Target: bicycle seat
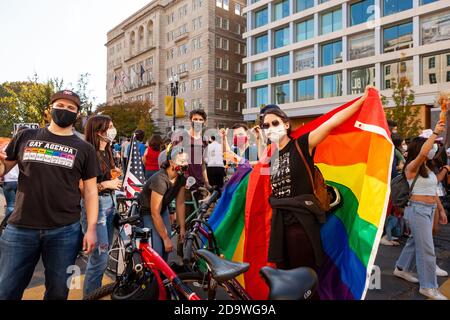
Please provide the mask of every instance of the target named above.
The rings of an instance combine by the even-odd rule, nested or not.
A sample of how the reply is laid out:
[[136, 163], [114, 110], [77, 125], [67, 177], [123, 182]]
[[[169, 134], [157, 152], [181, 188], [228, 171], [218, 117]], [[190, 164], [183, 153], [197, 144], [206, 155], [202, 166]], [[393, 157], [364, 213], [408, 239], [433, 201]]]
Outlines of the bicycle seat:
[[262, 267], [260, 273], [270, 288], [269, 300], [307, 300], [315, 291], [317, 286], [318, 280], [316, 272], [312, 269], [307, 267], [302, 267], [290, 270], [281, 270], [268, 267]]
[[211, 270], [214, 279], [219, 283], [227, 281], [232, 279], [247, 271], [249, 268], [249, 263], [242, 263], [234, 262], [227, 260], [223, 259], [215, 254], [209, 251], [204, 249], [196, 250], [196, 254], [207, 262]]

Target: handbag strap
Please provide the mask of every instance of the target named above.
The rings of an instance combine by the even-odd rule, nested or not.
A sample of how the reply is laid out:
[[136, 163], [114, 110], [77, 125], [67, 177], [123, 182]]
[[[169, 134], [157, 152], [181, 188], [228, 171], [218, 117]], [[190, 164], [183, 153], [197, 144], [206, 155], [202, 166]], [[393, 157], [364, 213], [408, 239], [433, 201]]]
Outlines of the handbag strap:
[[[419, 173], [417, 173], [416, 177], [414, 179], [409, 191], [409, 197], [413, 196], [412, 195], [412, 193], [414, 186], [416, 183], [419, 176]], [[405, 176], [406, 178], [406, 175]]]
[[306, 160], [300, 147], [298, 143], [298, 140], [295, 140], [295, 145], [297, 150], [301, 157], [303, 161], [309, 176], [310, 180], [313, 190], [314, 194], [316, 193], [315, 186], [311, 170]]

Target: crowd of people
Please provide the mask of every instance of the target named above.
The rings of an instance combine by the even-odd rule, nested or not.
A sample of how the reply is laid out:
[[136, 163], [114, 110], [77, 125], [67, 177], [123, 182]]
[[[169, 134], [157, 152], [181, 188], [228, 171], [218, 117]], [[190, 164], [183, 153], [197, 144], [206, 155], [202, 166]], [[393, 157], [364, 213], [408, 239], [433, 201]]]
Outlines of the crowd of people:
[[[261, 109], [259, 124], [250, 129], [246, 124], [236, 124], [230, 128], [207, 129], [207, 114], [202, 110], [192, 110], [189, 115], [191, 125], [188, 130], [180, 129], [165, 137], [154, 134], [145, 142], [145, 131], [136, 130], [133, 137], [118, 139], [113, 119], [105, 115], [92, 115], [85, 125], [84, 140], [73, 134], [73, 126], [80, 114], [80, 99], [74, 92], [66, 90], [54, 94], [51, 99], [52, 121], [48, 127], [34, 130], [22, 130], [15, 135], [4, 151], [0, 148], [0, 176], [4, 176], [4, 192], [7, 203], [6, 212], [8, 224], [0, 239], [0, 299], [21, 299], [33, 275], [37, 263], [41, 257], [45, 268], [46, 286], [45, 299], [68, 299], [67, 268], [75, 264], [80, 248], [89, 256], [83, 288], [85, 296], [100, 287], [108, 262], [108, 253], [112, 243], [117, 203], [115, 192], [122, 189], [122, 179], [130, 164], [132, 143], [136, 143], [145, 180], [139, 196], [140, 210], [144, 226], [152, 230], [152, 246], [165, 260], [174, 248], [170, 235], [172, 223], [176, 220], [179, 226], [178, 242], [183, 242], [186, 231], [185, 216], [193, 209], [184, 202], [192, 200], [192, 193], [185, 187], [188, 176], [195, 178], [194, 189], [201, 187], [222, 189], [228, 179], [241, 165], [253, 166], [263, 159], [271, 161], [270, 177], [272, 192], [269, 200], [274, 213], [272, 221], [268, 257], [280, 270], [306, 266], [318, 271], [323, 261], [323, 252], [320, 235], [320, 222], [303, 203], [315, 194], [307, 174], [314, 169], [314, 150], [332, 131], [358, 112], [373, 87], [368, 86], [362, 97], [314, 130], [296, 139], [291, 138], [292, 123], [285, 112], [276, 105], [268, 105]], [[434, 130], [426, 131], [419, 137], [406, 141], [397, 134], [394, 122], [390, 124], [395, 153], [391, 178], [404, 173], [410, 185], [414, 184], [410, 201], [406, 209], [389, 206], [382, 245], [399, 245], [398, 238], [405, 235], [408, 239], [394, 269], [394, 275], [420, 285], [420, 293], [432, 299], [445, 299], [437, 288], [436, 276], [447, 276], [446, 272], [437, 266], [433, 242], [433, 226], [447, 223], [446, 205], [448, 161], [441, 142], [437, 139], [444, 129], [444, 123], [439, 121]], [[278, 152], [275, 157], [265, 153], [270, 143]], [[171, 202], [175, 202], [175, 210], [170, 210]], [[418, 278], [412, 273], [417, 268]], [[11, 189], [17, 190], [17, 194], [12, 194]]]

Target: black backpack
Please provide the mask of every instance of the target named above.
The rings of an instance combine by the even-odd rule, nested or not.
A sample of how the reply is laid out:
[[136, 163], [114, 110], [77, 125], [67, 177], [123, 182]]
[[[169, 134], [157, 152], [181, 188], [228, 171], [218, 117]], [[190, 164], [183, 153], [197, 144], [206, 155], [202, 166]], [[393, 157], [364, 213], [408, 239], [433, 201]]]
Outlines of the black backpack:
[[406, 207], [411, 196], [412, 191], [417, 180], [419, 176], [419, 172], [415, 177], [411, 186], [410, 187], [404, 172], [401, 173], [391, 180], [391, 200], [393, 205], [397, 207], [402, 208]]

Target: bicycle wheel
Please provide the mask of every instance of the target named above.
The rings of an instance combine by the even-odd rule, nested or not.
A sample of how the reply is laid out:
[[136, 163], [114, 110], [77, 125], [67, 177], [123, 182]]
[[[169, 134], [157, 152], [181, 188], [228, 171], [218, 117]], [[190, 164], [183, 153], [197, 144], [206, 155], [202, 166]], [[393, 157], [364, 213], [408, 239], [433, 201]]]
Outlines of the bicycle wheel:
[[115, 275], [116, 277], [122, 273], [125, 267], [125, 246], [123, 241], [120, 236], [120, 234], [118, 234], [112, 245], [110, 250], [108, 259], [107, 270]]
[[104, 298], [106, 298], [112, 294], [117, 283], [115, 282], [103, 286], [95, 290], [85, 297], [84, 296], [83, 300], [101, 300]]

